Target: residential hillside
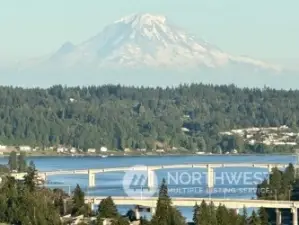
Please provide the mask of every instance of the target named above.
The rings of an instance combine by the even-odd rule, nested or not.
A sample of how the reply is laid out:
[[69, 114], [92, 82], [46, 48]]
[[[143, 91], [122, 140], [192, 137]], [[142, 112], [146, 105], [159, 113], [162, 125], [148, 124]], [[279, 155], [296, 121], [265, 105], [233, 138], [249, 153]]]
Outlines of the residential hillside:
[[257, 128], [257, 127], [241, 129], [234, 129], [230, 131], [226, 132], [220, 132], [220, 134], [225, 135], [231, 136], [236, 135], [242, 137], [244, 141], [251, 145], [253, 145], [257, 143], [261, 143], [267, 145], [275, 145], [273, 146], [282, 145], [288, 145], [295, 146], [298, 144], [299, 140], [299, 134], [298, 132], [294, 132], [286, 126], [282, 126], [280, 127], [265, 127]]
[[[63, 145], [83, 149], [93, 148], [98, 149], [105, 145], [108, 149], [145, 149], [149, 152], [153, 149], [163, 149], [167, 150], [180, 149], [203, 152], [224, 152], [236, 149], [240, 152], [255, 152], [259, 153], [277, 151], [281, 152], [290, 151], [297, 147], [292, 145], [286, 146], [274, 145], [279, 142], [296, 142], [295, 138], [287, 139], [276, 138], [275, 130], [266, 139], [261, 132], [253, 134], [247, 131], [248, 143], [232, 130], [256, 127], [275, 127], [286, 126], [292, 131], [285, 131], [295, 133], [299, 125], [299, 91], [291, 91], [275, 90], [267, 88], [262, 89], [241, 89], [234, 86], [217, 86], [198, 84], [184, 85], [175, 88], [144, 88], [126, 87], [109, 85], [96, 87], [70, 87], [54, 86], [48, 89], [27, 89], [8, 87], [0, 87], [0, 145], [5, 146], [16, 146], [47, 147]], [[228, 130], [235, 134], [227, 136], [220, 132], [227, 132]]]

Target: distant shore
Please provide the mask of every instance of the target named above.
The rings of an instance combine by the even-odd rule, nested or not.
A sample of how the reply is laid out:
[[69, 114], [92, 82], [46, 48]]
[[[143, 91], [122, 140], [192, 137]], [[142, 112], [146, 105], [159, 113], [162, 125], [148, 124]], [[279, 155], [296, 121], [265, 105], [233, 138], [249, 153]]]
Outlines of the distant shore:
[[[154, 156], [231, 156], [240, 156], [269, 155], [295, 155], [295, 153], [270, 153], [268, 154], [250, 153], [226, 154], [200, 154], [184, 152], [159, 153], [153, 152], [147, 153], [131, 152], [127, 153], [121, 152], [113, 152], [98, 154], [90, 154], [86, 153], [82, 154], [75, 153], [71, 154], [70, 153], [66, 154], [64, 154], [52, 152], [44, 153], [46, 152], [31, 152], [25, 154], [29, 157], [100, 157], [104, 158], [109, 157], [142, 157], [149, 156], [147, 157]], [[0, 155], [0, 157], [4, 158], [9, 156], [9, 153], [7, 154]]]

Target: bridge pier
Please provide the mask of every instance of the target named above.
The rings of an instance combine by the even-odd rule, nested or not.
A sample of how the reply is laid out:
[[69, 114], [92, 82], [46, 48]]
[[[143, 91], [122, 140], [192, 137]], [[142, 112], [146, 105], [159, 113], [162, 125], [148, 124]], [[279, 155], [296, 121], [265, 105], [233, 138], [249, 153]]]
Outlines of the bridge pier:
[[91, 203], [90, 207], [92, 211], [95, 211], [96, 209], [95, 204]]
[[291, 209], [292, 213], [292, 225], [298, 225], [298, 209], [294, 207]]
[[269, 164], [267, 165], [268, 169], [269, 176], [267, 180], [267, 183], [270, 184], [270, 176], [272, 172], [272, 168], [273, 168], [271, 164]]
[[235, 208], [237, 209], [234, 209], [236, 215], [240, 214], [239, 213], [239, 208]]
[[136, 220], [140, 220], [141, 217], [139, 208], [137, 205], [134, 210], [135, 214]]
[[92, 172], [92, 170], [88, 170], [88, 186], [90, 187], [94, 187], [95, 185], [95, 173]]
[[156, 207], [152, 207], [151, 206], [150, 211], [153, 217], [156, 213]]
[[47, 177], [46, 173], [38, 173], [38, 179], [43, 180], [41, 181], [46, 182], [47, 178]]
[[268, 169], [268, 173], [271, 174], [272, 172], [272, 168], [273, 168], [271, 164], [269, 164], [267, 165]]
[[147, 184], [149, 189], [154, 188], [155, 186], [155, 175], [153, 170], [148, 169], [147, 172], [147, 178], [148, 184]]
[[276, 214], [276, 225], [281, 225], [282, 221], [282, 218], [280, 209], [276, 208], [275, 210]]
[[214, 186], [214, 170], [209, 163], [207, 166], [207, 185], [209, 189], [213, 188]]

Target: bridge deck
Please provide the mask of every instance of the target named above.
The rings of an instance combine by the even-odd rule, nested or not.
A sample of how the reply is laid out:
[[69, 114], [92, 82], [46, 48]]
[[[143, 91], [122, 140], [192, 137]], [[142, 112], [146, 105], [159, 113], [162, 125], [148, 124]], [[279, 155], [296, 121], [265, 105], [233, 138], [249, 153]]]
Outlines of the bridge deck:
[[[236, 199], [220, 199], [198, 198], [172, 198], [172, 202], [174, 206], [193, 207], [196, 203], [199, 204], [204, 200], [209, 204], [212, 201], [215, 206], [224, 205], [228, 208], [240, 209], [244, 207], [251, 208], [256, 208], [260, 207], [269, 208], [299, 208], [299, 202], [291, 201], [282, 201], [260, 200]], [[116, 205], [140, 205], [148, 207], [155, 207], [157, 203], [157, 197], [144, 198], [140, 198], [124, 197], [114, 196], [116, 197], [111, 197]], [[91, 203], [98, 204], [106, 197], [96, 196], [90, 196], [85, 198], [86, 203]]]
[[134, 170], [145, 170], [149, 169], [150, 170], [171, 169], [186, 168], [186, 169], [191, 168], [202, 168], [204, 169], [209, 167], [212, 168], [223, 168], [236, 167], [243, 168], [241, 167], [262, 168], [267, 169], [275, 167], [281, 168], [285, 168], [290, 164], [270, 163], [207, 163], [199, 163], [197, 164], [188, 164], [166, 165], [156, 165], [152, 166], [134, 167], [120, 167], [110, 168], [94, 169], [72, 170], [63, 170], [51, 171], [47, 171], [39, 172], [48, 176], [51, 175], [55, 175], [76, 174], [88, 174], [90, 170], [90, 172], [95, 173], [116, 172]]

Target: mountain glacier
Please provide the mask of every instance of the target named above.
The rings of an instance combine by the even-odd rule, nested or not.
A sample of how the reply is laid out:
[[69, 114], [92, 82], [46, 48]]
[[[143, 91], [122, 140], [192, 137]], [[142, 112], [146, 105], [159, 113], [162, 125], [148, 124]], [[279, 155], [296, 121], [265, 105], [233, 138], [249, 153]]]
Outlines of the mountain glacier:
[[233, 56], [206, 42], [189, 34], [183, 30], [178, 28], [170, 23], [165, 16], [146, 14], [135, 14], [122, 18], [105, 27], [100, 33], [86, 41], [78, 45], [74, 45], [69, 42], [65, 43], [59, 50], [48, 58], [42, 62], [59, 66], [71, 67], [80, 65], [92, 68], [98, 68], [110, 66], [133, 67], [137, 67], [141, 68], [145, 66], [149, 67], [168, 68], [197, 67], [220, 68], [232, 64], [244, 64], [263, 69], [269, 69], [277, 71], [281, 70], [280, 66], [273, 65], [246, 57]]

